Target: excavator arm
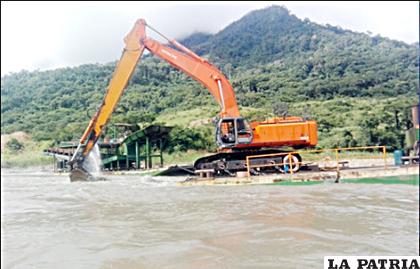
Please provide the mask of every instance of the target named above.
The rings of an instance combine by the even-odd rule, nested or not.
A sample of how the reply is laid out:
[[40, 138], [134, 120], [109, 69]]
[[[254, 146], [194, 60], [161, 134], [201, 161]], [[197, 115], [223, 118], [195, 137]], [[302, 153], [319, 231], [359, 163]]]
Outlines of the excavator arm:
[[83, 168], [83, 162], [92, 149], [99, 138], [117, 105], [130, 78], [145, 49], [149, 50], [153, 54], [163, 59], [176, 68], [182, 71], [203, 85], [212, 95], [219, 104], [221, 109], [220, 116], [222, 118], [229, 117], [236, 118], [240, 116], [233, 88], [225, 76], [215, 67], [202, 58], [197, 55], [174, 40], [168, 40], [171, 45], [177, 49], [172, 48], [146, 36], [145, 29], [147, 25], [144, 19], [139, 19], [124, 40], [125, 46], [122, 56], [117, 65], [103, 101], [99, 109], [90, 121], [88, 126], [80, 139], [79, 144], [69, 163], [71, 167], [72, 172], [70, 176], [71, 180], [80, 180], [80, 177], [90, 178], [90, 174]]
[[138, 41], [140, 37], [144, 36], [145, 32], [144, 24], [137, 22], [124, 40], [125, 46], [123, 53], [116, 67], [113, 75], [108, 87], [107, 92], [99, 109], [92, 118], [89, 123], [79, 142], [79, 144], [69, 163], [72, 170], [83, 170], [83, 162], [87, 155], [89, 154], [102, 133], [105, 126], [109, 120], [111, 115], [115, 109], [126, 86], [136, 66], [144, 51], [144, 45]]

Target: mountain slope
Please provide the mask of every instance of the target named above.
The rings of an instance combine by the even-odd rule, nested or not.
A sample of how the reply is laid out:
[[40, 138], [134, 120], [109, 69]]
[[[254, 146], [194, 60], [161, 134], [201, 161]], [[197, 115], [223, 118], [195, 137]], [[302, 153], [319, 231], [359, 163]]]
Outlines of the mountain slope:
[[[201, 43], [197, 43], [197, 38], [188, 38], [181, 41], [194, 50], [209, 57], [211, 61], [217, 63], [224, 72], [230, 74], [239, 79], [237, 86], [239, 91], [244, 87], [244, 83], [252, 86], [257, 91], [271, 91], [278, 95], [279, 90], [288, 94], [301, 96], [300, 101], [309, 98], [331, 98], [335, 96], [395, 96], [411, 92], [415, 92], [418, 87], [418, 48], [417, 44], [411, 45], [378, 36], [371, 37], [367, 34], [357, 33], [328, 25], [324, 26], [310, 22], [307, 18], [303, 21], [292, 15], [285, 7], [273, 6], [265, 9], [253, 11], [216, 34], [205, 38]], [[247, 81], [244, 77], [243, 73], [248, 73], [247, 77], [254, 77], [254, 81]]]
[[[262, 119], [270, 115], [277, 104], [286, 102], [291, 113], [298, 115], [308, 114], [319, 122], [321, 146], [385, 144], [397, 147], [401, 145], [402, 135], [393, 123], [394, 113], [417, 101], [418, 81], [418, 51], [416, 46], [380, 37], [374, 37], [330, 26], [322, 26], [293, 16], [283, 7], [274, 6], [266, 9], [253, 11], [216, 34], [195, 33], [181, 42], [200, 54], [206, 56], [228, 76], [233, 86], [244, 116], [253, 119]], [[21, 72], [4, 76], [1, 80], [1, 134], [25, 130], [38, 140], [51, 139], [58, 141], [79, 138], [89, 119], [101, 102], [116, 63], [100, 65], [96, 64], [38, 72]], [[138, 66], [110, 122], [146, 122], [172, 120], [168, 124], [181, 123], [187, 125], [185, 120], [176, 120], [177, 115], [189, 115], [192, 121], [209, 118], [217, 114], [218, 106], [202, 86], [164, 62], [152, 57], [146, 57]], [[208, 140], [212, 140], [212, 124], [203, 125]], [[195, 116], [184, 112], [190, 111], [202, 111]], [[363, 138], [364, 133], [376, 134]], [[334, 143], [330, 137], [338, 138]]]
[[[303, 21], [293, 15], [284, 7], [274, 6], [250, 12], [242, 18], [226, 27], [215, 35], [195, 34], [182, 40], [184, 44], [203, 54], [209, 54], [216, 62], [229, 63], [237, 65], [252, 65], [256, 63], [266, 63], [281, 59], [283, 57], [295, 57], [301, 55], [312, 55], [316, 53], [338, 53], [342, 56], [349, 47], [354, 53], [363, 54], [365, 46], [369, 46], [369, 52], [379, 54], [387, 52], [391, 48], [409, 49], [410, 45], [378, 36], [372, 37], [366, 34], [353, 32], [329, 25], [325, 26], [310, 22], [307, 18]], [[354, 51], [355, 46], [359, 46], [359, 50]], [[196, 38], [204, 35], [206, 38]]]

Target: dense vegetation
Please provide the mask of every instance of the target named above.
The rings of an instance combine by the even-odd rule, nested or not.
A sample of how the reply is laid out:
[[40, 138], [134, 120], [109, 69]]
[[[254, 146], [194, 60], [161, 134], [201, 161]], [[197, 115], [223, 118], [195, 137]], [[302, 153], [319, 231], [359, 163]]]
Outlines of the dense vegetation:
[[[287, 109], [289, 114], [303, 116], [318, 120], [320, 147], [370, 145], [389, 145], [395, 148], [402, 146], [403, 136], [402, 127], [408, 117], [407, 107], [417, 102], [419, 65], [418, 43], [411, 45], [381, 37], [344, 30], [339, 27], [319, 25], [308, 20], [300, 20], [283, 7], [275, 6], [252, 12], [215, 34], [197, 33], [180, 41], [218, 66], [229, 78], [234, 87], [243, 115], [252, 120], [263, 119]], [[48, 71], [22, 72], [7, 75], [1, 78], [1, 134], [25, 130], [38, 140], [48, 140], [61, 141], [79, 138], [92, 115], [100, 104], [116, 62], [107, 64], [94, 64]], [[111, 122], [127, 122], [145, 124], [153, 122], [182, 126], [175, 129], [167, 146], [170, 151], [193, 149], [214, 150], [212, 117], [217, 115], [218, 107], [207, 91], [199, 84], [162, 61], [152, 57], [146, 57], [138, 66]], [[395, 110], [402, 121], [399, 127], [395, 121]]]

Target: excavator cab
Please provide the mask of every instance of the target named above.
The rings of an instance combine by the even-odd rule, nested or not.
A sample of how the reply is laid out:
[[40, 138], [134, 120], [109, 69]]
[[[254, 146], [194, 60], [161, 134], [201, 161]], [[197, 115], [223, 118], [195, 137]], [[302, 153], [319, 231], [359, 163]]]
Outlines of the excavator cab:
[[224, 118], [220, 119], [217, 125], [216, 132], [216, 139], [217, 143], [220, 148], [229, 148], [234, 146], [238, 144], [246, 144], [251, 143], [253, 137], [253, 133], [251, 128], [245, 119], [241, 118], [232, 118]]

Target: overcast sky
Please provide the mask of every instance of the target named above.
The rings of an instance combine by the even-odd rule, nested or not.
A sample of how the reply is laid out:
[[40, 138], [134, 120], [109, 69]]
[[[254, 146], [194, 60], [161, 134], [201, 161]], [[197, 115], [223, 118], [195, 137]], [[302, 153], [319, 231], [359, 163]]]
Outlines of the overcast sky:
[[22, 70], [47, 69], [91, 63], [104, 63], [119, 59], [123, 46], [123, 38], [131, 28], [137, 18], [145, 18], [148, 23], [169, 37], [181, 38], [196, 31], [215, 33], [252, 10], [263, 8], [274, 4], [286, 6], [293, 14], [302, 19], [307, 18], [316, 23], [338, 25], [346, 29], [361, 32], [369, 32], [409, 43], [419, 42], [419, 2], [285, 2], [281, 1], [273, 2], [143, 2], [8, 2], [1, 1], [1, 75]]

